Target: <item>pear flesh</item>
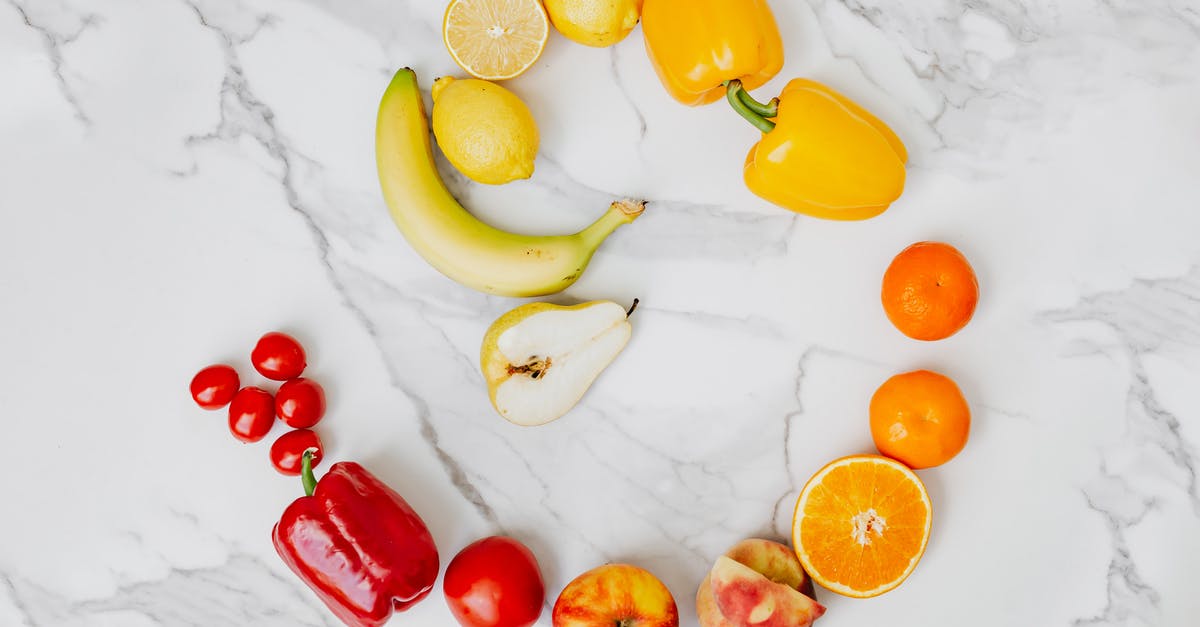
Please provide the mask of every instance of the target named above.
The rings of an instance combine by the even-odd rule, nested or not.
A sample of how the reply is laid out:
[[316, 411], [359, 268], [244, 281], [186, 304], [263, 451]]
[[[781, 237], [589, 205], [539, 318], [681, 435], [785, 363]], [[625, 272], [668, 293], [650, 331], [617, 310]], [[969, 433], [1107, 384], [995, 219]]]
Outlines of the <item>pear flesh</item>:
[[626, 345], [632, 333], [626, 310], [618, 304], [607, 301], [598, 301], [572, 307], [564, 307], [543, 303], [526, 305], [510, 312], [495, 323], [485, 338], [482, 354], [482, 368], [488, 383], [492, 403], [500, 415], [511, 422], [524, 426], [542, 425], [563, 416], [579, 401], [598, 376]]

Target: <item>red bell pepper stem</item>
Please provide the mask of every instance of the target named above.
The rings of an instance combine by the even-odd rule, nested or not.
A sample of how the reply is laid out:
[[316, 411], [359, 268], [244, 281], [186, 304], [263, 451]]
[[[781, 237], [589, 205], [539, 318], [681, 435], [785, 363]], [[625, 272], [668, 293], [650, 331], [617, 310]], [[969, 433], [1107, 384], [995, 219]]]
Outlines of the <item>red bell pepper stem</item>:
[[[764, 133], [768, 133], [775, 129], [775, 123], [767, 118], [773, 113], [777, 113], [777, 104], [773, 100], [771, 104], [765, 105], [753, 100], [743, 89], [740, 80], [734, 79], [726, 83], [726, 96], [729, 103], [736, 112], [757, 128]], [[749, 104], [747, 100], [754, 104]]]
[[317, 448], [309, 448], [302, 454], [301, 473], [302, 483], [306, 496], [312, 496], [318, 483], [314, 476], [312, 461]]

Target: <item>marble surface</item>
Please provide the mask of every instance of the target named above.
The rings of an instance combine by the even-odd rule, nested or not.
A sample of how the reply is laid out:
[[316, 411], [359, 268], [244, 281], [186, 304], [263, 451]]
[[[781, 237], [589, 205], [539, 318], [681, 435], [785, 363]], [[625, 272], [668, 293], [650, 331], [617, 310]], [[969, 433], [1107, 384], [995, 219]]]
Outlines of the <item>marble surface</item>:
[[[372, 153], [375, 108], [393, 70], [412, 65], [424, 80], [456, 71], [439, 38], [443, 2], [430, 0], [4, 0], [0, 2], [0, 332], [4, 494], [0, 520], [0, 626], [333, 625], [335, 620], [280, 562], [269, 542], [270, 528], [301, 486], [269, 468], [266, 442], [242, 446], [229, 436], [222, 413], [197, 410], [185, 391], [192, 373], [210, 362], [229, 361], [254, 383], [247, 352], [261, 332], [277, 328], [296, 334], [310, 350], [310, 373], [328, 389], [331, 413], [321, 425], [330, 460], [358, 459], [404, 494], [432, 527], [444, 562], [478, 536], [507, 532], [532, 546], [544, 569], [550, 601], [573, 576], [606, 561], [632, 561], [658, 574], [676, 595], [685, 625], [694, 625], [693, 591], [716, 555], [743, 536], [787, 537], [796, 491], [813, 471], [833, 457], [871, 450], [865, 407], [874, 388], [892, 373], [927, 366], [957, 379], [975, 411], [971, 442], [946, 466], [922, 472], [936, 506], [932, 542], [918, 569], [900, 589], [869, 602], [822, 595], [830, 610], [819, 625], [1184, 626], [1200, 612], [1200, 489], [1197, 478], [1200, 413], [1200, 7], [1194, 0], [954, 1], [814, 0], [773, 3], [788, 48], [786, 69], [756, 95], [766, 98], [793, 76], [817, 77], [859, 100], [896, 128], [913, 155], [906, 195], [877, 220], [846, 224], [800, 217], [758, 201], [740, 183], [741, 163], [756, 133], [721, 106], [687, 110], [670, 101], [653, 76], [637, 32], [614, 49], [584, 49], [555, 34], [533, 71], [508, 84], [533, 108], [543, 145], [533, 179], [495, 189], [472, 185], [446, 169], [451, 187], [475, 213], [499, 226], [531, 233], [564, 232], [589, 223], [614, 196], [647, 197], [651, 209], [605, 244], [582, 280], [555, 301], [642, 299], [631, 344], [571, 415], [544, 428], [518, 429], [493, 415], [475, 362], [482, 332], [515, 300], [480, 295], [442, 278], [412, 251], [389, 220], [378, 189]], [[878, 303], [879, 276], [894, 253], [922, 238], [950, 241], [973, 261], [983, 289], [977, 317], [960, 335], [932, 345], [907, 340], [888, 324]], [[453, 625], [439, 592], [392, 624]]]

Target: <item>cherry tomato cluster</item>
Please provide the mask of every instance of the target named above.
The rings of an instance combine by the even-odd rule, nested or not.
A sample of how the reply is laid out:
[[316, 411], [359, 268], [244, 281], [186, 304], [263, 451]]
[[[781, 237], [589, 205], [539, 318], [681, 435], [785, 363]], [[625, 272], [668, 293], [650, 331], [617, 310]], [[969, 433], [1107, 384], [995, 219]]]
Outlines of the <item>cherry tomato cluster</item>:
[[307, 450], [315, 449], [313, 464], [319, 463], [323, 453], [323, 446], [317, 434], [310, 429], [320, 421], [325, 411], [324, 389], [317, 383], [301, 376], [307, 364], [305, 351], [298, 341], [284, 333], [270, 332], [260, 338], [251, 352], [251, 364], [260, 374], [269, 379], [283, 382], [274, 395], [258, 386], [240, 387], [239, 376], [234, 368], [223, 364], [206, 367], [196, 374], [190, 384], [191, 395], [199, 406], [208, 410], [220, 409], [228, 405], [229, 429], [236, 438], [244, 442], [258, 442], [268, 435], [277, 417], [293, 429], [276, 439], [270, 449], [270, 461], [281, 474], [300, 475], [302, 454]]

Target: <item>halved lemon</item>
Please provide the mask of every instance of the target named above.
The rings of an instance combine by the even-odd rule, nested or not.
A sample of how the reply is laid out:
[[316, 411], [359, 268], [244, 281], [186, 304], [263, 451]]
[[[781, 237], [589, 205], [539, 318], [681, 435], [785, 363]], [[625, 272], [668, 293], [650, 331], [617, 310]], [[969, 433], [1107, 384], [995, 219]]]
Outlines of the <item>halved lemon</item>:
[[447, 9], [443, 24], [443, 37], [446, 47], [456, 63], [472, 76], [487, 80], [506, 80], [520, 75], [535, 63], [543, 51], [549, 35], [549, 20], [540, 0], [452, 0]]
[[911, 574], [925, 551], [931, 531], [932, 507], [926, 488], [913, 471], [897, 461], [882, 456], [858, 455], [835, 460], [818, 471], [805, 485], [798, 499], [793, 520], [793, 546], [804, 568], [815, 581], [833, 592], [856, 598], [875, 597], [897, 587]]

